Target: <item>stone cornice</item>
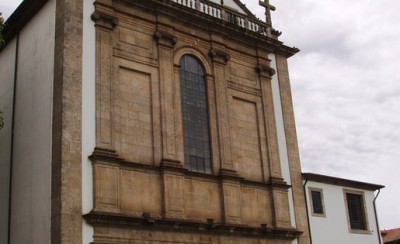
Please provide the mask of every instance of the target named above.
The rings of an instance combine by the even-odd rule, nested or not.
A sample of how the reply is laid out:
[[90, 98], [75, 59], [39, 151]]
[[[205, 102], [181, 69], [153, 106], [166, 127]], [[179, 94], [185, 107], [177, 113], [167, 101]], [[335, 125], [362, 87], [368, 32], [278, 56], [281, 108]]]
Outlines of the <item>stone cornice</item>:
[[115, 150], [102, 148], [97, 147], [89, 158], [94, 164], [101, 164], [116, 165], [123, 168], [142, 169], [149, 171], [162, 173], [163, 172], [172, 172], [170, 171], [178, 172], [188, 177], [193, 177], [205, 179], [216, 182], [223, 181], [235, 181], [241, 184], [248, 186], [254, 186], [266, 189], [283, 189], [283, 190], [291, 188], [291, 185], [288, 185], [283, 179], [279, 178], [272, 178], [267, 182], [260, 182], [249, 180], [243, 178], [235, 171], [231, 170], [221, 169], [218, 175], [212, 174], [207, 174], [195, 172], [190, 171], [182, 166], [181, 162], [175, 160], [167, 159], [162, 159], [160, 166], [149, 165], [132, 162], [127, 161], [118, 155]]
[[94, 150], [94, 151], [90, 157], [89, 155], [89, 159], [94, 160], [102, 160], [107, 161], [120, 162], [124, 161], [123, 159], [119, 157], [115, 150], [103, 148], [96, 147]]
[[291, 188], [291, 185], [289, 185], [285, 182], [283, 178], [277, 178], [271, 177], [269, 180], [269, 185], [271, 188], [280, 189], [287, 189]]
[[164, 159], [161, 160], [160, 169], [163, 172], [170, 171], [168, 172], [173, 171], [183, 173], [187, 173], [188, 171], [188, 169], [184, 168], [181, 163], [181, 162], [177, 160], [173, 160], [164, 158]]
[[220, 223], [216, 223], [213, 219], [208, 219], [204, 222], [175, 219], [169, 219], [156, 217], [152, 217], [149, 213], [143, 213], [142, 217], [115, 213], [93, 211], [83, 216], [87, 223], [94, 226], [104, 225], [115, 226], [121, 226], [125, 228], [130, 227], [155, 230], [181, 232], [194, 232], [219, 235], [226, 235], [249, 236], [259, 238], [267, 239], [280, 238], [278, 239], [294, 240], [304, 233], [296, 229], [291, 229], [273, 228], [269, 227], [265, 224], [261, 223], [259, 228], [252, 227], [241, 225], [236, 225]]
[[[179, 19], [182, 23], [209, 31], [211, 30], [229, 38], [234, 36], [236, 41], [244, 43], [252, 46], [257, 45], [270, 52], [277, 53], [288, 58], [299, 52], [299, 49], [294, 47], [289, 47], [285, 45], [280, 41], [275, 38], [267, 36], [261, 34], [222, 20], [193, 9], [177, 4], [170, 0], [137, 0], [133, 1], [125, 0], [120, 0], [128, 4], [134, 4], [150, 11], [154, 11], [158, 14], [168, 16], [173, 19]], [[271, 29], [270, 31], [272, 36], [278, 36], [278, 31]], [[130, 14], [122, 9], [118, 9], [118, 11], [122, 11], [123, 13]]]

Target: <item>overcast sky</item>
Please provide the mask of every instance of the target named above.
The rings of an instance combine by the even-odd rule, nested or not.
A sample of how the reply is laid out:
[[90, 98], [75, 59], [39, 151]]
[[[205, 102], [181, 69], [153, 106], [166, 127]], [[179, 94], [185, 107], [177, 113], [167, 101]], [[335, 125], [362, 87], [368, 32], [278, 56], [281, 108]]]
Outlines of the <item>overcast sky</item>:
[[[289, 68], [293, 95], [299, 146], [303, 172], [311, 172], [385, 185], [377, 201], [381, 228], [400, 228], [400, 44], [400, 0], [295, 0], [270, 0], [277, 9], [273, 14], [273, 26], [284, 33], [280, 38], [286, 45], [298, 47], [302, 51], [289, 60]], [[249, 8], [259, 16], [263, 16], [263, 9], [257, 6], [259, 0], [242, 0]]]
[[[270, 0], [278, 8], [273, 14], [273, 26], [284, 33], [280, 38], [286, 45], [299, 47], [302, 51], [290, 59], [289, 64], [299, 145], [303, 172], [311, 172], [385, 185], [377, 201], [381, 229], [400, 228], [400, 70], [400, 0], [394, 0]], [[0, 0], [0, 11], [7, 18], [21, 1], [17, 0]], [[258, 7], [258, 0], [242, 0], [248, 8], [259, 16], [263, 16], [263, 8]]]

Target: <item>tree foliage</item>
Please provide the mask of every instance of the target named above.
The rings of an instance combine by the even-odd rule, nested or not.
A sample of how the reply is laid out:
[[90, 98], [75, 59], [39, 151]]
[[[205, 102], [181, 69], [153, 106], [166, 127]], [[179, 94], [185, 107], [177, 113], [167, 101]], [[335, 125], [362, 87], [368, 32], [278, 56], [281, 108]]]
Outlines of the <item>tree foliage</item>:
[[4, 44], [3, 32], [4, 26], [4, 20], [2, 16], [1, 17], [2, 13], [0, 13], [0, 46], [1, 48]]
[[1, 110], [0, 112], [0, 129], [4, 126], [4, 122]]
[[[4, 20], [0, 12], [0, 47], [3, 46], [4, 42], [3, 36], [2, 34], [4, 27]], [[0, 112], [0, 129], [4, 126], [4, 122], [1, 110]]]

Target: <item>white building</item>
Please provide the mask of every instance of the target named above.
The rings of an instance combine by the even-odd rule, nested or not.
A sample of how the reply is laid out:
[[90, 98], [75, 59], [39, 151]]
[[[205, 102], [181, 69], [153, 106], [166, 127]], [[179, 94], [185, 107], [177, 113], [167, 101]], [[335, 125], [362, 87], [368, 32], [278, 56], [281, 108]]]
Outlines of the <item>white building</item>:
[[379, 228], [375, 204], [380, 191], [384, 186], [345, 179], [310, 173], [303, 173], [304, 184], [304, 188], [306, 196], [308, 216], [312, 243], [317, 244], [335, 244], [339, 243], [344, 244], [370, 244], [383, 243], [379, 234]]

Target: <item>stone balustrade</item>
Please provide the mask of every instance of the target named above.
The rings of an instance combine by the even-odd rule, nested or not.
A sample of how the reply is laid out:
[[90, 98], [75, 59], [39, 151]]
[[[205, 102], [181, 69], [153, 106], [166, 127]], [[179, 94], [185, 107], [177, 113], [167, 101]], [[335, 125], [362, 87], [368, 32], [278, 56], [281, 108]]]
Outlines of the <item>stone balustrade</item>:
[[267, 36], [271, 28], [268, 24], [262, 21], [254, 19], [255, 18], [250, 18], [246, 15], [233, 10], [229, 8], [207, 0], [170, 0], [173, 2], [198, 11], [211, 16], [215, 18], [223, 20], [236, 25], [242, 28]]

